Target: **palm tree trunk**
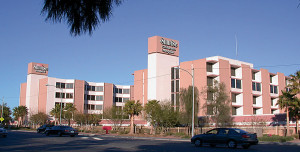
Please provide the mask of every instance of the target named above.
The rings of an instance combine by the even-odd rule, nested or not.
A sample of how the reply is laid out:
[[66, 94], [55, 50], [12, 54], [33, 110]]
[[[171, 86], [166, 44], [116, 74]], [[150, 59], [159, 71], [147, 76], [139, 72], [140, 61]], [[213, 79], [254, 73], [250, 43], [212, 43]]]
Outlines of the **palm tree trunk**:
[[134, 130], [134, 115], [131, 115], [130, 122], [131, 120], [130, 125], [130, 134], [133, 134]]
[[285, 108], [287, 108], [286, 112], [287, 110], [287, 115], [286, 113], [287, 119], [287, 131], [286, 135], [289, 136], [289, 111], [288, 107]]
[[[296, 116], [296, 133], [298, 136], [298, 129], [299, 125], [298, 124], [299, 118], [300, 117]], [[299, 136], [299, 138], [300, 138], [300, 137]]]

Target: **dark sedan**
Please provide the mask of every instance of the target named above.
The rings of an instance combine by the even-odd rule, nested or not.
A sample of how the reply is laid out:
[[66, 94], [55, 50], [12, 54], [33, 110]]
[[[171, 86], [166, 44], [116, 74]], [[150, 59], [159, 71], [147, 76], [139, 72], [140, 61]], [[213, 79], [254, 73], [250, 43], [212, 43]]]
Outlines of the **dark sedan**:
[[78, 131], [75, 129], [69, 126], [54, 126], [50, 128], [47, 128], [45, 132], [46, 136], [52, 135], [56, 135], [60, 136], [65, 135], [70, 135], [71, 137], [75, 137], [73, 136], [78, 135]]
[[37, 133], [43, 133], [47, 128], [52, 127], [55, 125], [50, 125], [46, 124], [44, 125], [43, 125], [38, 128], [37, 129]]
[[6, 129], [2, 128], [0, 128], [0, 136], [5, 137], [6, 137], [8, 133]]
[[230, 148], [236, 148], [240, 144], [243, 148], [248, 149], [251, 145], [255, 145], [258, 144], [258, 141], [256, 133], [249, 133], [243, 130], [234, 128], [215, 128], [203, 134], [196, 135], [191, 138], [191, 143], [195, 145], [197, 147], [199, 147], [203, 145], [203, 143], [206, 143], [213, 147], [219, 144], [225, 144]]

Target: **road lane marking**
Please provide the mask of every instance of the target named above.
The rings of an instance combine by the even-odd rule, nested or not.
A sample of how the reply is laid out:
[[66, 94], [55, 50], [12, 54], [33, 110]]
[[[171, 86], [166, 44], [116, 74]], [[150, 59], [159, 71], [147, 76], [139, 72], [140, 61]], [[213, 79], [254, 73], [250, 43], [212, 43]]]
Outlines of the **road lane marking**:
[[93, 139], [98, 140], [103, 140], [103, 139], [95, 137], [93, 137]]

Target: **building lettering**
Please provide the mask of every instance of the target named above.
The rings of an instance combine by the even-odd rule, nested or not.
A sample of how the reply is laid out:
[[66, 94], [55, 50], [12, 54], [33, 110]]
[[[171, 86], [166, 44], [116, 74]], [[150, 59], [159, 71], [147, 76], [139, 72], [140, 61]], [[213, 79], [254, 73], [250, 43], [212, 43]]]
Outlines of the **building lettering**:
[[168, 54], [172, 54], [176, 53], [173, 51], [176, 51], [177, 46], [178, 48], [178, 43], [172, 40], [166, 40], [163, 38], [161, 38], [160, 42], [162, 45], [162, 52], [164, 52]]
[[48, 70], [48, 68], [43, 66], [44, 65], [34, 65], [34, 67], [33, 67], [36, 72], [42, 73], [46, 73]]

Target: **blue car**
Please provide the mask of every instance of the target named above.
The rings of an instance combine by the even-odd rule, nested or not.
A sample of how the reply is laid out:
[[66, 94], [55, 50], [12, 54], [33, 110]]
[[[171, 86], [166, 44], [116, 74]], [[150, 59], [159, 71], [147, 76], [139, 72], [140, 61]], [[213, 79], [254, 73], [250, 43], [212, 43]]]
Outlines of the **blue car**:
[[6, 129], [2, 128], [0, 128], [0, 136], [5, 137], [6, 137], [8, 133]]
[[233, 128], [217, 128], [210, 130], [203, 134], [196, 135], [191, 138], [191, 143], [198, 147], [202, 146], [204, 144], [208, 144], [212, 147], [215, 147], [216, 145], [225, 144], [230, 148], [235, 148], [239, 145], [241, 145], [244, 149], [248, 149], [251, 145], [255, 145], [258, 144], [258, 141], [256, 133], [249, 133], [241, 129]]

